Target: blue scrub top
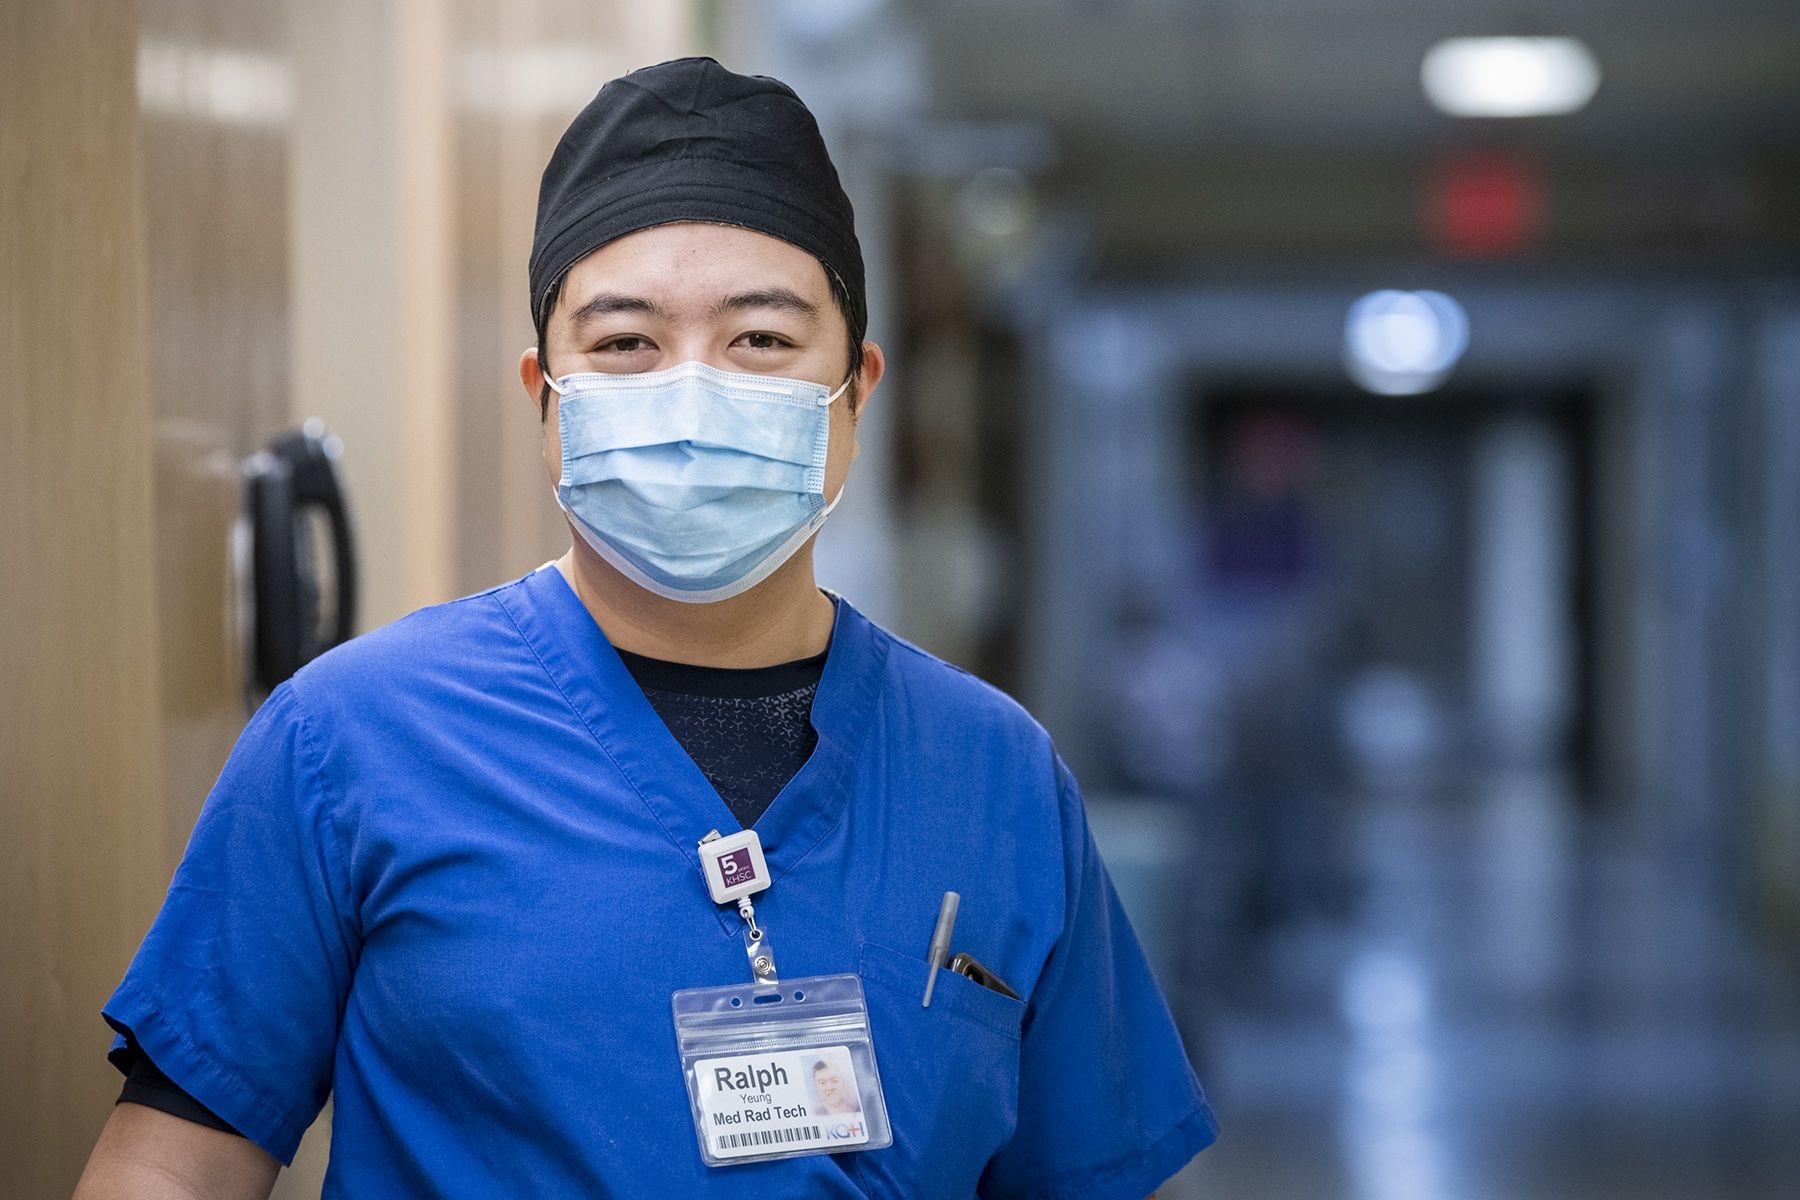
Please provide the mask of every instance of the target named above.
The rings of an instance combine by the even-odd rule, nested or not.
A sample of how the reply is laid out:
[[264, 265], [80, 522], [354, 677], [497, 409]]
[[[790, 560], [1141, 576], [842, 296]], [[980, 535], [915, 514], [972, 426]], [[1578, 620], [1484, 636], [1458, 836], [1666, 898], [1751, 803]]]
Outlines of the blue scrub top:
[[[561, 573], [548, 567], [497, 589], [419, 612], [326, 654], [274, 692], [246, 728], [205, 806], [163, 907], [104, 1014], [179, 1085], [283, 1162], [331, 1093], [336, 1096], [326, 1197], [671, 1195], [1142, 1197], [1215, 1138], [1216, 1124], [1091, 838], [1077, 788], [1042, 729], [1004, 694], [879, 629], [841, 599], [813, 713], [818, 748], [757, 823], [774, 883], [756, 902], [784, 978], [855, 971], [862, 979], [895, 1141], [885, 1149], [709, 1169], [701, 1161], [676, 1049], [669, 998], [676, 989], [749, 980], [738, 915], [709, 899], [695, 851], [701, 836], [739, 826], [652, 708]], [[940, 969], [931, 1008], [921, 1008], [928, 943], [944, 891], [963, 896], [952, 946], [986, 963], [1026, 998], [1018, 1002]]]

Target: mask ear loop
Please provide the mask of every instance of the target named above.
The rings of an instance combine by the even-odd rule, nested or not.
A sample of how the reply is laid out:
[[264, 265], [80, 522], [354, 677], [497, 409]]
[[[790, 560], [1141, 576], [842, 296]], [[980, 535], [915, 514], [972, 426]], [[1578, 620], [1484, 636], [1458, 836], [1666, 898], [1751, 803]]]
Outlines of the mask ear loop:
[[559, 396], [563, 396], [567, 394], [564, 388], [560, 386], [552, 375], [544, 368], [544, 364], [540, 362], [539, 365], [546, 385]]
[[[831, 514], [843, 497], [848, 483], [847, 478], [840, 484], [837, 495], [830, 500], [816, 517], [815, 532]], [[835, 391], [820, 400], [820, 407], [828, 407], [846, 392], [856, 376], [853, 371]], [[854, 412], [851, 417], [854, 421]]]

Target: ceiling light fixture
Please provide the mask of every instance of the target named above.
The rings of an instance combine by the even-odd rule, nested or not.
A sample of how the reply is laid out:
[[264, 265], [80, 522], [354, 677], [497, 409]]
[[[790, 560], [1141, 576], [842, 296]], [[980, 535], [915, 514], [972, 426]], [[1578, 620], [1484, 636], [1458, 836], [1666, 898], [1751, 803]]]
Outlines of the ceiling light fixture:
[[1585, 107], [1597, 90], [1601, 76], [1596, 58], [1584, 43], [1572, 37], [1456, 37], [1438, 42], [1427, 51], [1421, 67], [1421, 82], [1427, 96], [1439, 110], [1451, 116], [1503, 118], [1569, 114]]

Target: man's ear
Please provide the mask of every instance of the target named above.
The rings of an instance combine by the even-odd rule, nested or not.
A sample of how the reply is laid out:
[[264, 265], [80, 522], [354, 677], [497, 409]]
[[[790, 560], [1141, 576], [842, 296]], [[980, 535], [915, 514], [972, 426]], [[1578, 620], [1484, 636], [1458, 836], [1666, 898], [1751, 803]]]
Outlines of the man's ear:
[[519, 361], [519, 378], [533, 408], [537, 409], [541, 419], [547, 410], [547, 402], [545, 398], [547, 387], [544, 374], [539, 363], [537, 347], [533, 346], [523, 351]]
[[867, 407], [873, 394], [885, 374], [885, 356], [879, 345], [872, 341], [865, 340], [863, 344], [863, 359], [855, 389], [856, 404], [852, 415], [859, 419]]

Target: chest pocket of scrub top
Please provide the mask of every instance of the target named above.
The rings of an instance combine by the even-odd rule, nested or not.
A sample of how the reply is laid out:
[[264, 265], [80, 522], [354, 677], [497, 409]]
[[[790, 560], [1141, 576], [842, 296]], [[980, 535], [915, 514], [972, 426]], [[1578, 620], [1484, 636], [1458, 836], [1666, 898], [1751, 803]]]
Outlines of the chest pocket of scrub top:
[[972, 1196], [985, 1163], [1009, 1140], [1016, 1124], [1021, 1024], [1026, 1005], [940, 967], [930, 1008], [920, 1006], [930, 968], [925, 959], [873, 943], [863, 943], [859, 969], [868, 1006], [876, 1056], [894, 1138], [892, 1147], [859, 1155], [859, 1168], [877, 1196]]

